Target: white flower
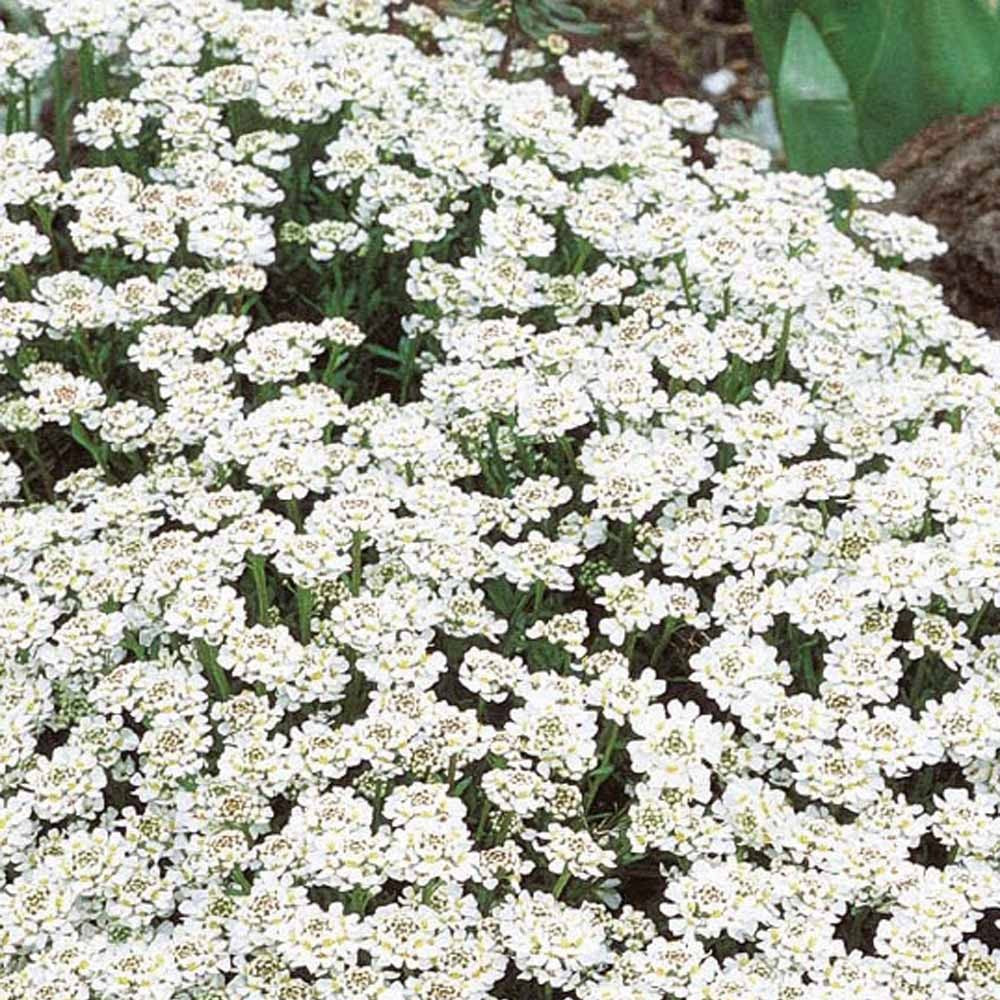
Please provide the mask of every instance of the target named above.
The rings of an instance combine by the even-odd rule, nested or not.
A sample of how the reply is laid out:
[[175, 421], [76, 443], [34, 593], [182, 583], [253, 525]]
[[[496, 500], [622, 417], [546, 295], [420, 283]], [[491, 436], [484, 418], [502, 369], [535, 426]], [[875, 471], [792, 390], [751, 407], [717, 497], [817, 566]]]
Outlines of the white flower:
[[645, 775], [654, 788], [680, 788], [701, 802], [710, 799], [711, 768], [705, 765], [718, 765], [722, 752], [722, 726], [700, 713], [695, 703], [672, 700], [665, 707], [658, 702], [631, 716], [630, 724], [639, 739], [630, 743], [628, 749], [633, 769]]
[[604, 592], [603, 596], [597, 598], [597, 602], [609, 610], [613, 617], [602, 619], [598, 630], [617, 646], [624, 642], [626, 633], [646, 630], [659, 623], [669, 616], [673, 610], [672, 589], [658, 580], [643, 582], [641, 571], [626, 577], [616, 574], [597, 576], [597, 582]]
[[630, 71], [625, 60], [611, 52], [585, 49], [575, 55], [564, 55], [559, 59], [559, 64], [568, 82], [576, 86], [584, 86], [596, 98], [603, 101], [608, 100], [615, 90], [629, 88], [635, 84], [635, 78]]
[[616, 859], [614, 852], [600, 847], [586, 831], [578, 831], [556, 824], [551, 824], [539, 835], [540, 851], [547, 859], [549, 871], [558, 876], [567, 871], [578, 878], [596, 878], [615, 865]]
[[226, 264], [232, 263], [266, 265], [274, 262], [275, 235], [266, 220], [256, 216], [248, 217], [242, 207], [216, 209], [208, 213], [200, 215], [190, 222], [188, 245], [191, 252], [205, 257], [215, 262]]

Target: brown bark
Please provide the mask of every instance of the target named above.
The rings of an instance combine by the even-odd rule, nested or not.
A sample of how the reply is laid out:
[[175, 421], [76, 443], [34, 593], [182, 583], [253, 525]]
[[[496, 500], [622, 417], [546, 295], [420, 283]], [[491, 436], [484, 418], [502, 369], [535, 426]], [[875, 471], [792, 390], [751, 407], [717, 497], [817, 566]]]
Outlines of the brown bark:
[[943, 286], [945, 300], [956, 313], [1000, 337], [1000, 105], [975, 116], [957, 116], [936, 121], [911, 138], [878, 170], [881, 175], [897, 184], [897, 196], [883, 207], [922, 218], [935, 225], [950, 249], [941, 257], [913, 268]]

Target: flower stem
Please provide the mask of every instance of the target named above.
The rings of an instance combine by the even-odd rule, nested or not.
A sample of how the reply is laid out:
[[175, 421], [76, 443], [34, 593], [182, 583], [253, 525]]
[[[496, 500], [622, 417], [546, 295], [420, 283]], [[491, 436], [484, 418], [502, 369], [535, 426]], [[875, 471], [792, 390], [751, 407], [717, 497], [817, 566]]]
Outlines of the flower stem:
[[619, 732], [619, 725], [613, 721], [609, 721], [602, 735], [603, 750], [598, 767], [592, 775], [588, 789], [584, 799], [583, 808], [584, 815], [588, 812], [601, 786], [610, 772], [610, 762], [616, 748], [617, 739]]
[[552, 894], [555, 899], [558, 899], [568, 883], [571, 876], [570, 870], [565, 869], [558, 878], [552, 890]]
[[203, 639], [196, 639], [195, 645], [198, 658], [204, 667], [220, 699], [225, 700], [229, 698], [231, 691], [228, 679], [225, 673], [219, 665], [217, 659], [217, 649]]
[[352, 595], [356, 597], [360, 594], [362, 575], [362, 553], [365, 534], [363, 531], [355, 531], [353, 537], [351, 553], [351, 573], [350, 588]]

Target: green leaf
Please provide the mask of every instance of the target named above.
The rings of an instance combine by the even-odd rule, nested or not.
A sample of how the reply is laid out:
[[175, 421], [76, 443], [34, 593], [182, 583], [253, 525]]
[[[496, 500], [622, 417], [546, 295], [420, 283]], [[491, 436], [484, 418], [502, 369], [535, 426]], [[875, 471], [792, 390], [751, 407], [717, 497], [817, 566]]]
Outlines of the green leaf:
[[919, 47], [918, 54], [929, 86], [939, 93], [947, 106], [961, 113], [975, 113], [1000, 100], [1000, 23], [994, 13], [979, 2], [959, 2], [940, 0], [920, 0], [913, 4], [912, 18]]
[[589, 20], [585, 12], [579, 7], [574, 4], [564, 2], [564, 0], [539, 0], [541, 6], [545, 13], [554, 21], [561, 21], [566, 24], [594, 27], [599, 27]]
[[445, 6], [446, 13], [457, 17], [477, 20], [485, 22], [489, 20], [490, 9], [491, 5], [489, 0], [451, 0]]
[[[854, 163], [874, 168], [898, 146], [930, 121], [948, 114], [977, 112], [1000, 99], [1000, 18], [981, 0], [746, 0], [755, 39], [776, 92], [787, 54], [794, 15], [808, 18], [847, 85], [855, 118], [860, 156]], [[777, 109], [785, 143], [799, 149], [807, 138], [797, 141], [793, 133], [802, 127], [801, 116], [794, 114], [787, 122], [780, 101]], [[811, 162], [818, 168], [822, 155], [814, 149]]]
[[453, 792], [457, 796], [461, 796], [464, 792], [471, 784], [473, 780], [473, 776], [470, 775], [458, 782], [455, 786]]
[[746, 0], [745, 6], [752, 25], [754, 42], [759, 50], [769, 77], [773, 83], [777, 81], [791, 17], [798, 5], [798, 0]]
[[608, 764], [599, 767], [589, 773], [589, 777], [592, 779], [602, 780], [614, 773], [615, 768], [612, 764]]
[[[927, 89], [915, 45], [911, 13], [915, 4], [924, 0], [845, 0], [841, 3], [831, 3], [827, 0], [810, 0], [806, 7], [812, 14], [825, 43], [848, 83], [856, 115], [861, 156], [854, 164], [874, 167], [941, 110], [933, 94]], [[961, 5], [969, 0], [956, 0]]]
[[805, 173], [823, 172], [828, 166], [859, 164], [862, 160], [858, 136], [858, 122], [847, 81], [812, 22], [805, 14], [797, 10], [791, 17], [779, 71], [776, 100], [790, 167]]
[[506, 580], [494, 579], [484, 583], [483, 587], [495, 608], [503, 614], [508, 615], [512, 612], [517, 600], [517, 596], [514, 590]]
[[366, 343], [363, 348], [370, 353], [380, 357], [389, 358], [387, 359], [398, 361], [402, 359], [402, 353], [399, 351], [395, 351], [376, 344], [368, 344]]
[[552, 31], [550, 22], [539, 11], [534, 0], [514, 0], [513, 8], [519, 27], [528, 35], [536, 40], [544, 37]]

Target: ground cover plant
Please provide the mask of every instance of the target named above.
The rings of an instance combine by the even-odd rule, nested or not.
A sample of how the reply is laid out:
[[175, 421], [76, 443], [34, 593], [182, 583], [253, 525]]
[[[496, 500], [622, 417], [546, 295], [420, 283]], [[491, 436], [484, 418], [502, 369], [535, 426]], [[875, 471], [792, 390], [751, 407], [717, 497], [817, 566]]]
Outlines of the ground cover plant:
[[[712, 132], [712, 109], [693, 101], [635, 102], [617, 56], [514, 51], [501, 79], [502, 31], [374, 0], [255, 9], [231, 0], [29, 0], [28, 22], [0, 36], [8, 134], [0, 139], [0, 234], [3, 463], [0, 467], [0, 997], [23, 1000], [272, 1000], [643, 1000], [996, 999], [1000, 902], [1000, 637], [994, 599], [1000, 584], [1000, 351], [980, 330], [948, 313], [935, 287], [899, 267], [941, 248], [929, 226], [872, 209], [888, 185], [861, 170], [773, 174], [761, 149], [708, 136], [694, 160], [686, 141]], [[537, 78], [558, 60], [573, 99]]]

